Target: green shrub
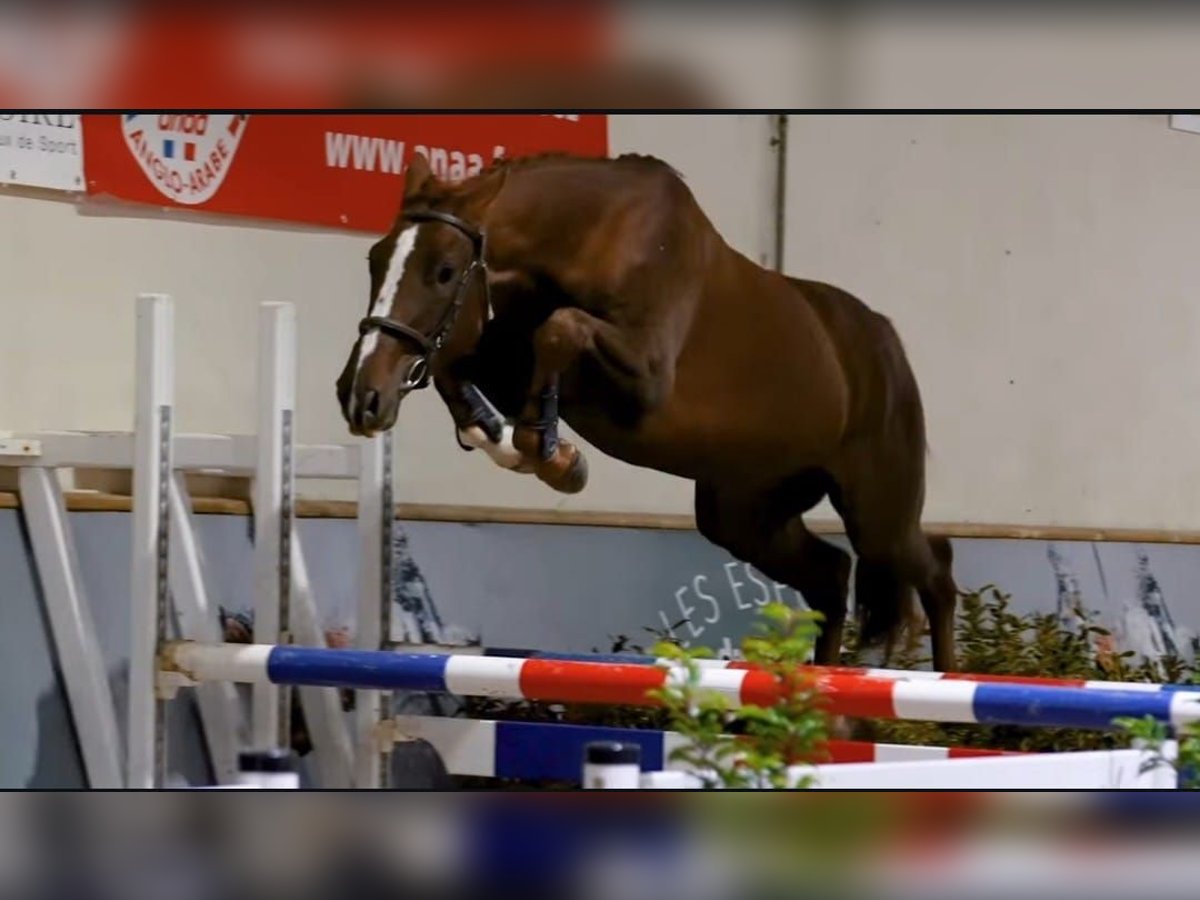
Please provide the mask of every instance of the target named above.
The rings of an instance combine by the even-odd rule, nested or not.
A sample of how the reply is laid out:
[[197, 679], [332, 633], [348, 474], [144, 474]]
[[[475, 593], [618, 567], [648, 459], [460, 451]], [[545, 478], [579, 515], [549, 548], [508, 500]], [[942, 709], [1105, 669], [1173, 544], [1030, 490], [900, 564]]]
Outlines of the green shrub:
[[[1134, 660], [1134, 652], [1110, 653], [1093, 649], [1097, 641], [1112, 637], [1107, 630], [1095, 624], [1093, 615], [1079, 610], [1082, 621], [1074, 628], [1066, 628], [1054, 613], [1015, 614], [1010, 607], [1011, 596], [989, 584], [977, 591], [961, 594], [956, 630], [959, 670], [976, 674], [1012, 675], [1127, 682], [1184, 682], [1193, 670], [1180, 659]], [[1098, 730], [884, 720], [854, 722], [854, 736], [863, 740], [942, 746], [970, 746], [1004, 750], [1035, 751], [1112, 749], [1129, 746], [1128, 734]], [[908, 646], [890, 663], [893, 668], [912, 669], [928, 667], [928, 660]], [[846, 665], [863, 664], [851, 630], [848, 641], [853, 648], [842, 657]]]
[[1142, 742], [1151, 752], [1149, 758], [1140, 766], [1143, 772], [1168, 764], [1176, 769], [1180, 788], [1186, 790], [1200, 790], [1200, 723], [1194, 722], [1180, 729], [1178, 735], [1178, 750], [1174, 759], [1168, 759], [1163, 751], [1163, 745], [1169, 736], [1167, 726], [1150, 716], [1139, 719], [1133, 718], [1122, 718], [1117, 721], [1133, 740]]
[[[961, 594], [956, 633], [960, 670], [977, 674], [1032, 676], [1108, 681], [1183, 683], [1200, 677], [1195, 667], [1177, 658], [1137, 659], [1132, 651], [1116, 653], [1103, 649], [1110, 633], [1095, 623], [1093, 614], [1078, 610], [1079, 623], [1067, 628], [1054, 613], [1016, 614], [1010, 607], [1011, 596], [992, 585]], [[726, 704], [701, 705], [686, 685], [694, 686], [694, 661], [713, 652], [704, 647], [685, 650], [665, 630], [646, 628], [655, 640], [648, 650], [623, 634], [615, 637], [608, 652], [650, 653], [672, 658], [693, 675], [678, 693], [659, 698], [667, 702], [666, 708], [642, 708], [466, 698], [463, 710], [468, 717], [571, 723], [681, 731], [694, 740], [693, 752], [709, 766], [729, 766], [728, 752], [716, 750], [716, 734], [734, 719], [765, 748], [762, 756], [752, 758], [751, 767], [770, 782], [777, 779], [783, 744], [802, 735], [816, 741], [824, 726], [809, 714], [812, 698], [799, 689], [780, 709], [745, 714]], [[1045, 752], [1123, 748], [1135, 737], [1154, 745], [1166, 732], [1143, 723], [1122, 722], [1114, 731], [871, 719], [850, 721], [850, 737], [881, 742]], [[765, 632], [743, 640], [743, 655], [780, 676], [784, 665], [808, 655], [815, 619], [791, 609], [764, 608]], [[1200, 730], [1199, 726], [1182, 733], [1179, 768], [1182, 773], [1200, 772]], [[888, 665], [901, 669], [928, 668], [929, 660], [914, 643], [900, 648]], [[865, 665], [851, 618], [847, 623], [846, 647], [840, 662], [853, 666]]]
[[[684, 678], [666, 682], [663, 687], [649, 693], [665, 707], [669, 728], [683, 736], [687, 743], [672, 750], [671, 761], [681, 762], [700, 775], [706, 787], [744, 788], [761, 787], [783, 788], [789, 786], [789, 766], [798, 760], [812, 760], [827, 737], [828, 718], [821, 706], [813, 675], [801, 666], [811, 655], [822, 615], [808, 610], [798, 610], [779, 602], [762, 607], [755, 631], [742, 641], [743, 658], [774, 678], [780, 699], [769, 707], [731, 702], [730, 698], [701, 689], [698, 659], [712, 654], [707, 648], [686, 649], [671, 641], [656, 645], [655, 654], [684, 670]], [[795, 787], [810, 786], [811, 776], [805, 775]], [[738, 732], [741, 738], [731, 741], [730, 730]]]

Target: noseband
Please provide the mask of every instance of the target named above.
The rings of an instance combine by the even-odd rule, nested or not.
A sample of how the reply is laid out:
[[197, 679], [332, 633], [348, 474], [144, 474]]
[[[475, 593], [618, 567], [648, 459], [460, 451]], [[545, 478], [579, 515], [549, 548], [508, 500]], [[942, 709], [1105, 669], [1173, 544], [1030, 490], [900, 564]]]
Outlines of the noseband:
[[419, 362], [420, 376], [403, 387], [408, 390], [418, 390], [428, 385], [430, 374], [430, 361], [442, 345], [455, 323], [466, 295], [466, 290], [472, 276], [477, 272], [482, 273], [486, 304], [489, 312], [491, 308], [490, 290], [487, 279], [486, 250], [486, 237], [483, 231], [455, 215], [440, 211], [429, 210], [403, 214], [402, 219], [413, 222], [438, 221], [453, 227], [468, 239], [472, 246], [472, 258], [459, 280], [452, 300], [434, 329], [428, 334], [387, 316], [367, 316], [358, 323], [360, 336], [376, 330], [397, 340], [414, 344], [420, 348]]

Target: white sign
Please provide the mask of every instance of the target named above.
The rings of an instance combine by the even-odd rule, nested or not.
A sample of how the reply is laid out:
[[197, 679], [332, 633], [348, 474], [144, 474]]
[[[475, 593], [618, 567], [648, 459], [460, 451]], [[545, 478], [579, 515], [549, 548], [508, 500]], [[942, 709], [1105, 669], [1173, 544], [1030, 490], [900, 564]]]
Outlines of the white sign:
[[149, 181], [164, 195], [182, 204], [195, 205], [211, 199], [223, 182], [245, 131], [247, 114], [208, 114], [188, 113], [163, 115], [145, 114], [127, 114], [122, 117], [122, 128], [127, 146]]
[[84, 190], [82, 129], [79, 114], [0, 112], [0, 183], [15, 184], [70, 191]]
[[1200, 115], [1184, 114], [1170, 115], [1170, 127], [1177, 130], [1200, 133]]

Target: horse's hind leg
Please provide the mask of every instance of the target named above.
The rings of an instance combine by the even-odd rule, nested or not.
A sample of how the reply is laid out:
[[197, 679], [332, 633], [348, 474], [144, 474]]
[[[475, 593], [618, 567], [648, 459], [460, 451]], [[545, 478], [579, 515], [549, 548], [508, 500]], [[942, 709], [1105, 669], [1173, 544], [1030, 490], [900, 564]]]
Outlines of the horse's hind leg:
[[943, 538], [930, 538], [922, 532], [919, 521], [923, 500], [923, 460], [917, 457], [916, 467], [893, 451], [888, 458], [874, 457], [835, 473], [839, 487], [830, 496], [846, 524], [847, 532], [858, 558], [855, 588], [856, 607], [864, 624], [864, 638], [886, 638], [889, 646], [905, 625], [912, 589], [916, 588], [930, 625], [930, 638], [934, 667], [940, 671], [954, 671], [957, 667], [954, 643], [954, 618], [958, 592], [951, 573], [952, 554], [949, 542]]
[[776, 581], [790, 586], [799, 591], [810, 608], [822, 613], [821, 631], [816, 642], [814, 657], [818, 664], [835, 665], [840, 657], [851, 563], [849, 554], [811, 533], [802, 521], [801, 514], [816, 504], [824, 495], [821, 479], [814, 478], [810, 491], [797, 495], [793, 490], [762, 496], [748, 496], [702, 484], [696, 486], [695, 505], [697, 528], [706, 538]]
[[950, 541], [942, 536], [931, 536], [925, 541], [934, 560], [930, 570], [931, 574], [925, 583], [917, 583], [923, 607], [930, 622], [935, 667], [942, 671], [954, 671], [957, 667], [955, 649], [955, 610], [959, 591], [952, 577], [953, 552]]

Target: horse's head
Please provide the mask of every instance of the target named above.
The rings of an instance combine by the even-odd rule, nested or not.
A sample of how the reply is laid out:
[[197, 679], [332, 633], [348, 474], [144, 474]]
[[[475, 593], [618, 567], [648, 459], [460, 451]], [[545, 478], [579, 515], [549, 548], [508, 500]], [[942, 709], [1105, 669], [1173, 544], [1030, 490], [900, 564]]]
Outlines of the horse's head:
[[337, 384], [338, 401], [352, 434], [371, 436], [394, 426], [400, 403], [409, 392], [426, 386], [444, 357], [459, 355], [462, 345], [480, 330], [489, 308], [484, 232], [474, 219], [482, 208], [473, 194], [470, 198], [436, 180], [424, 156], [415, 153], [408, 169], [402, 208], [391, 230], [369, 250], [370, 295], [367, 316], [361, 320], [358, 335]]

